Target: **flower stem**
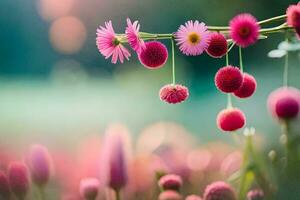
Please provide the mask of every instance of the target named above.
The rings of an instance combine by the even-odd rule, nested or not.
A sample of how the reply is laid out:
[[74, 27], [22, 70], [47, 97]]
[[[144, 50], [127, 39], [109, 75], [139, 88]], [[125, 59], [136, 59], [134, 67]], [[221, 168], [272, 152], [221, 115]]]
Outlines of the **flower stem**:
[[227, 95], [227, 108], [232, 108], [233, 107], [232, 104], [232, 100], [231, 95], [229, 92]]
[[[287, 88], [288, 84], [288, 76], [289, 60], [289, 51], [286, 51], [285, 60], [284, 66], [283, 79], [283, 86], [286, 86]], [[288, 39], [285, 40], [288, 41]]]
[[116, 200], [121, 200], [121, 197], [120, 190], [115, 190]]
[[174, 45], [175, 47], [173, 38], [171, 39], [172, 51], [172, 82], [174, 86], [176, 81], [175, 80], [175, 50]]
[[286, 19], [287, 15], [285, 14], [286, 15], [282, 15], [274, 17], [264, 20], [258, 22], [258, 24], [263, 25], [261, 24], [265, 24], [271, 22], [282, 20]]
[[240, 69], [243, 74], [243, 64], [242, 53], [242, 49], [243, 48], [239, 47], [239, 55]]

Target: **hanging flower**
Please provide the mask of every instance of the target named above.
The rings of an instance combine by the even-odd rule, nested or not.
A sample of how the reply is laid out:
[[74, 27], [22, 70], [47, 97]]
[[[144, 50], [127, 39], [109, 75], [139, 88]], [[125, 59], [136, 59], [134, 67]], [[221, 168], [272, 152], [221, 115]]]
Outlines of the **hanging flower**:
[[221, 131], [233, 131], [237, 130], [241, 128], [245, 125], [246, 121], [246, 118], [244, 114], [240, 109], [236, 108], [226, 108], [219, 113], [217, 117], [217, 125]]
[[124, 57], [128, 60], [131, 55], [130, 53], [122, 44], [119, 37], [117, 37], [113, 28], [112, 23], [110, 20], [109, 22], [105, 22], [105, 27], [101, 26], [97, 29], [97, 35], [96, 42], [99, 52], [107, 59], [112, 56], [112, 64], [116, 64], [118, 60], [122, 63], [124, 62]]
[[133, 49], [139, 54], [144, 48], [145, 50], [145, 44], [143, 40], [139, 37], [139, 34], [140, 24], [138, 24], [138, 21], [134, 21], [133, 24], [129, 18], [127, 18], [127, 26], [125, 32], [128, 42], [132, 48]]
[[230, 22], [230, 33], [231, 37], [234, 41], [238, 45], [244, 48], [255, 43], [258, 40], [260, 27], [255, 17], [250, 14], [242, 14], [235, 16]]
[[199, 23], [200, 22], [196, 20], [195, 22], [191, 21], [186, 22], [185, 25], [181, 25], [178, 30], [175, 34], [175, 39], [177, 42], [177, 44], [182, 53], [189, 56], [190, 55], [194, 56], [202, 54], [208, 47], [209, 43], [209, 32], [207, 31], [207, 27], [203, 22]]
[[173, 84], [169, 84], [164, 86], [160, 89], [160, 91], [159, 95], [161, 100], [171, 104], [175, 104], [180, 103], [184, 101], [188, 98], [189, 94], [188, 88], [184, 86], [178, 84], [174, 85]]
[[227, 41], [224, 35], [220, 33], [214, 32], [215, 33], [211, 33], [210, 36], [209, 45], [206, 51], [211, 57], [216, 58], [220, 58], [226, 55], [228, 47], [227, 45]]

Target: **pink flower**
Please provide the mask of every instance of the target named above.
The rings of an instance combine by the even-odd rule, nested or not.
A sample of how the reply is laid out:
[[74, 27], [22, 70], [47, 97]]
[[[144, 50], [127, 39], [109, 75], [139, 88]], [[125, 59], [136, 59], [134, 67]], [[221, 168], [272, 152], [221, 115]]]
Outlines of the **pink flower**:
[[179, 49], [186, 55], [190, 55], [194, 56], [202, 54], [208, 47], [209, 43], [209, 33], [206, 26], [203, 22], [199, 23], [200, 22], [196, 20], [195, 22], [191, 21], [186, 22], [185, 25], [181, 25], [178, 30], [175, 34], [175, 40], [177, 41], [177, 45], [179, 45]]
[[124, 57], [128, 60], [131, 55], [130, 53], [122, 44], [119, 37], [116, 35], [112, 25], [111, 21], [107, 22], [105, 22], [105, 27], [101, 26], [97, 29], [97, 35], [96, 42], [98, 49], [103, 56], [105, 56], [105, 60], [112, 56], [112, 63], [116, 64], [119, 59], [122, 64], [124, 61]]
[[175, 104], [180, 103], [184, 101], [188, 98], [189, 94], [188, 88], [184, 86], [178, 84], [174, 85], [173, 84], [169, 84], [164, 86], [160, 89], [160, 91], [159, 95], [161, 100], [171, 104]]
[[133, 24], [129, 18], [127, 18], [127, 26], [125, 32], [128, 42], [130, 45], [138, 54], [146, 47], [144, 42], [139, 36], [140, 23], [139, 25], [138, 22], [139, 21], [134, 21]]
[[0, 199], [10, 199], [10, 188], [7, 175], [2, 171], [0, 171]]
[[82, 179], [80, 183], [80, 193], [83, 198], [87, 200], [95, 200], [98, 194], [98, 192], [100, 184], [99, 180], [98, 180], [94, 178], [84, 178], [86, 179]]
[[22, 199], [26, 196], [29, 191], [30, 184], [29, 175], [28, 169], [26, 165], [20, 162], [11, 162], [8, 169], [8, 177], [11, 190], [18, 198]]
[[293, 27], [296, 28], [300, 28], [300, 6], [299, 4], [297, 5], [290, 5], [287, 10], [286, 12], [287, 16], [287, 23], [288, 25]]
[[260, 27], [255, 17], [250, 14], [242, 14], [235, 16], [230, 22], [230, 33], [231, 37], [234, 41], [238, 45], [244, 48], [255, 43], [258, 39], [259, 35], [259, 31]]
[[207, 200], [235, 200], [237, 199], [234, 191], [230, 185], [226, 183], [221, 181], [216, 181], [218, 182], [213, 182], [213, 183], [207, 186], [204, 192], [204, 199]]
[[228, 108], [219, 112], [218, 116], [217, 117], [217, 125], [220, 130], [225, 131], [235, 131], [241, 128], [245, 125], [246, 121], [246, 118], [244, 114], [240, 109], [236, 108]]
[[160, 194], [158, 198], [158, 200], [182, 200], [182, 196], [177, 192], [172, 190], [169, 190], [165, 191], [161, 193]]
[[28, 158], [28, 164], [31, 174], [33, 182], [40, 186], [43, 186], [48, 183], [49, 180], [52, 172], [52, 162], [51, 157], [48, 151], [44, 146], [38, 145], [33, 145], [30, 150]]
[[188, 196], [187, 196], [185, 200], [201, 200], [203, 199], [199, 196], [195, 195], [190, 195]]
[[169, 174], [162, 176], [159, 180], [158, 185], [164, 190], [172, 190], [179, 191], [181, 186], [182, 186], [182, 180], [180, 176], [173, 174]]

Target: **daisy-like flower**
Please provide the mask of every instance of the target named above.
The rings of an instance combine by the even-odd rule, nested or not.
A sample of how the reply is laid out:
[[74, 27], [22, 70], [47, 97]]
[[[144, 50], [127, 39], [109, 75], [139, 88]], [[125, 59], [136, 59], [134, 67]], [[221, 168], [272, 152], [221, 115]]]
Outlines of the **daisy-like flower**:
[[101, 26], [97, 29], [97, 35], [96, 42], [99, 52], [107, 59], [112, 56], [112, 61], [110, 61], [114, 64], [116, 64], [118, 60], [122, 63], [124, 62], [124, 57], [128, 60], [131, 55], [129, 51], [122, 45], [113, 28], [112, 23], [110, 20], [109, 22], [105, 22], [105, 27]]
[[139, 37], [139, 34], [140, 24], [138, 24], [138, 21], [134, 21], [133, 24], [129, 18], [127, 18], [127, 26], [125, 32], [128, 42], [132, 48], [133, 49], [139, 54], [141, 51], [145, 49], [145, 44], [143, 40]]
[[258, 39], [259, 35], [259, 31], [260, 27], [255, 17], [250, 14], [244, 14], [246, 13], [235, 16], [230, 22], [230, 33], [231, 37], [234, 41], [238, 45], [244, 48], [255, 43]]
[[191, 21], [186, 22], [185, 25], [181, 25], [178, 30], [175, 34], [175, 39], [177, 42], [177, 44], [182, 53], [189, 56], [190, 55], [194, 56], [202, 54], [208, 47], [209, 43], [209, 31], [208, 31], [206, 26], [203, 22], [199, 23], [200, 22], [196, 20], [195, 22]]

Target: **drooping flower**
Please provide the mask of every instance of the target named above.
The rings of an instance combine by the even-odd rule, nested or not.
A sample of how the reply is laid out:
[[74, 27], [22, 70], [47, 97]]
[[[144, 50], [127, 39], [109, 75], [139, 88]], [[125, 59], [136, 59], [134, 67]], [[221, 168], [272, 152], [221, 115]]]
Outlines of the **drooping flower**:
[[235, 200], [237, 199], [235, 193], [233, 189], [230, 185], [226, 183], [221, 181], [217, 181], [207, 186], [204, 192], [204, 200]]
[[27, 166], [23, 163], [19, 162], [11, 162], [8, 169], [8, 178], [11, 190], [18, 198], [22, 199], [26, 196], [29, 191], [30, 183], [29, 174]]
[[131, 55], [130, 53], [122, 44], [119, 37], [116, 34], [113, 28], [112, 23], [110, 20], [109, 22], [105, 22], [105, 27], [101, 26], [97, 29], [97, 35], [96, 42], [99, 52], [107, 59], [112, 56], [112, 63], [116, 64], [118, 60], [122, 63], [124, 62], [124, 57], [128, 60]]
[[244, 48], [255, 43], [258, 40], [260, 27], [255, 17], [250, 14], [243, 13], [245, 14], [236, 15], [230, 22], [230, 35], [236, 44]]
[[245, 125], [246, 121], [246, 118], [244, 114], [240, 109], [236, 108], [227, 108], [221, 111], [220, 111], [217, 117], [217, 125], [220, 130], [225, 131], [233, 131], [237, 130], [241, 128]]
[[202, 54], [208, 47], [209, 43], [209, 30], [208, 32], [207, 27], [203, 22], [195, 21], [189, 20], [191, 21], [186, 22], [185, 25], [181, 25], [178, 30], [175, 34], [175, 39], [177, 42], [177, 44], [182, 53], [189, 56], [189, 55], [194, 56]]
[[297, 88], [289, 87], [282, 87], [280, 88], [279, 88], [274, 91], [269, 95], [267, 104], [270, 111], [273, 116], [278, 119], [292, 119], [297, 117], [299, 113], [300, 107], [300, 92]]
[[163, 66], [166, 62], [168, 58], [168, 51], [166, 47], [163, 43], [156, 41], [145, 42], [145, 49], [141, 51], [138, 55], [140, 61], [146, 68], [153, 69], [157, 69]]
[[188, 196], [187, 196], [185, 200], [201, 200], [203, 199], [199, 196], [195, 195], [190, 195]]
[[260, 189], [253, 189], [255, 190], [250, 190], [247, 194], [247, 200], [264, 200], [264, 192]]
[[166, 190], [168, 191], [164, 191], [161, 193], [160, 194], [158, 198], [158, 200], [182, 200], [182, 196], [177, 192], [173, 190]]
[[243, 76], [239, 68], [235, 67], [229, 65], [221, 68], [218, 70], [215, 76], [215, 84], [218, 89], [223, 92], [227, 93], [231, 93], [237, 90], [241, 87], [243, 80]]
[[80, 187], [79, 189], [81, 197], [82, 197], [86, 200], [95, 200], [97, 197], [100, 184], [99, 180], [95, 178], [85, 178], [80, 181]]
[[172, 190], [179, 191], [182, 185], [182, 180], [180, 176], [173, 174], [168, 174], [166, 175], [165, 175], [160, 178], [158, 183], [159, 187], [163, 189], [164, 190]]
[[243, 76], [243, 81], [241, 86], [238, 90], [234, 91], [234, 95], [240, 98], [247, 98], [253, 95], [256, 89], [257, 85], [255, 78], [251, 75], [247, 73], [244, 73]]
[[287, 16], [287, 23], [288, 25], [293, 27], [296, 28], [300, 28], [300, 6], [299, 4], [297, 5], [290, 5], [287, 10], [286, 12]]
[[160, 89], [159, 95], [161, 100], [171, 104], [175, 104], [180, 103], [184, 101], [188, 98], [189, 94], [188, 88], [184, 86], [178, 84], [174, 85], [173, 84], [169, 84], [164, 86]]
[[52, 170], [52, 160], [50, 155], [48, 151], [44, 146], [40, 145], [32, 145], [28, 156], [28, 163], [29, 169], [31, 173], [32, 181], [37, 184], [37, 185], [42, 187], [47, 184], [51, 176]]
[[139, 34], [140, 24], [138, 24], [138, 21], [134, 21], [133, 24], [129, 18], [127, 18], [127, 26], [125, 32], [128, 42], [132, 48], [133, 49], [139, 54], [143, 50], [146, 48], [144, 41], [139, 37]]
[[209, 45], [206, 51], [211, 57], [216, 58], [220, 58], [224, 56], [227, 52], [228, 47], [226, 38], [225, 38], [223, 34], [215, 32], [210, 34]]
[[10, 188], [7, 175], [2, 171], [0, 171], [0, 199], [10, 199]]
[[118, 191], [124, 187], [125, 187], [128, 181], [128, 159], [129, 137], [127, 129], [123, 125], [119, 124], [112, 124], [106, 131], [106, 137], [104, 143], [102, 166], [101, 175], [101, 180], [105, 182], [103, 183], [116, 191]]

